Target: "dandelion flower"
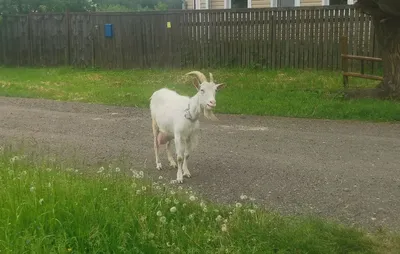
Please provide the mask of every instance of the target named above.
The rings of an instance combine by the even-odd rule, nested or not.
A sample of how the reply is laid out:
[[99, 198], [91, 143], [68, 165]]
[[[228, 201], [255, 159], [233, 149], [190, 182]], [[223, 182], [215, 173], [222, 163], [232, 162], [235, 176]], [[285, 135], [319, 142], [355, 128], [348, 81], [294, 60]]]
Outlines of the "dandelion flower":
[[190, 202], [191, 201], [195, 201], [196, 199], [196, 197], [192, 195], [189, 197]]
[[160, 217], [160, 222], [162, 223], [166, 223], [166, 221], [167, 221], [165, 216], [161, 216], [163, 217]]
[[157, 211], [156, 215], [159, 217], [161, 217], [162, 216], [162, 212], [161, 211]]
[[170, 212], [173, 213], [175, 213], [177, 210], [178, 209], [174, 206], [170, 208]]
[[222, 232], [226, 232], [227, 230], [227, 225], [225, 224], [224, 223], [221, 227]]

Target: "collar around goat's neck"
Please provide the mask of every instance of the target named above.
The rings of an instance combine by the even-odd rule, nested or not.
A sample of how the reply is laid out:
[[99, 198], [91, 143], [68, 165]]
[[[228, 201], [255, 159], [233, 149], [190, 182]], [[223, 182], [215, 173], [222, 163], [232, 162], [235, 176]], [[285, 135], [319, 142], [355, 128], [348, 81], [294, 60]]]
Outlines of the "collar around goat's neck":
[[199, 118], [201, 110], [201, 107], [199, 101], [198, 95], [197, 94], [191, 98], [190, 99], [188, 105], [188, 106], [185, 110], [185, 112], [184, 117], [192, 122], [195, 122]]

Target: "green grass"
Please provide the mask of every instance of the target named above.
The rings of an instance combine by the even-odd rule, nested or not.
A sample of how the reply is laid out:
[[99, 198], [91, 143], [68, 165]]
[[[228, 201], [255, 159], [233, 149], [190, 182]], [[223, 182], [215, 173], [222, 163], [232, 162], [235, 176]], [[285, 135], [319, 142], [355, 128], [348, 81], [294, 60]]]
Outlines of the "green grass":
[[[340, 119], [350, 119], [380, 121], [400, 121], [400, 103], [391, 101], [382, 101], [370, 99], [344, 100], [340, 92], [342, 88], [342, 78], [339, 72], [305, 70], [294, 70], [264, 71], [248, 69], [220, 69], [212, 70], [216, 81], [226, 83], [227, 87], [217, 95], [217, 113], [225, 113], [315, 118]], [[155, 90], [165, 86], [174, 89], [185, 95], [194, 95], [195, 91], [189, 79], [182, 77], [188, 70], [102, 70], [62, 68], [0, 68], [0, 96], [10, 96], [44, 98], [67, 101], [75, 101], [127, 106], [148, 107], [150, 96]], [[377, 82], [363, 79], [350, 78], [351, 87], [374, 87]], [[210, 70], [203, 70], [206, 74]]]
[[368, 234], [360, 230], [308, 217], [285, 217], [260, 209], [248, 199], [239, 200], [241, 205], [226, 206], [214, 204], [204, 200], [191, 190], [163, 184], [159, 181], [151, 182], [139, 172], [127, 170], [128, 174], [114, 166], [97, 169], [62, 168], [53, 162], [33, 163], [29, 157], [10, 155], [3, 150], [0, 159], [0, 253], [7, 253], [247, 253], [400, 253], [400, 238], [384, 233]]

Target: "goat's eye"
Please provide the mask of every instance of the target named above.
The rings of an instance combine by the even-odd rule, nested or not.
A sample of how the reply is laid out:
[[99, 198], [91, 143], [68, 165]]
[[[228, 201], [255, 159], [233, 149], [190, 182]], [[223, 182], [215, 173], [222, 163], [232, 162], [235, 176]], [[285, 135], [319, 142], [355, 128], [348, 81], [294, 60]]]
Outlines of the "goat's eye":
[[199, 90], [203, 93], [204, 93], [204, 89]]

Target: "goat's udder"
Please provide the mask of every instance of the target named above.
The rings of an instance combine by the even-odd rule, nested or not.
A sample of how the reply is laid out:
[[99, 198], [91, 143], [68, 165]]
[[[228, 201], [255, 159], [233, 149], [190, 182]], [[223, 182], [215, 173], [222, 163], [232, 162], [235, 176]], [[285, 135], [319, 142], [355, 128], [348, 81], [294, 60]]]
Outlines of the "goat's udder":
[[169, 136], [165, 133], [161, 132], [159, 132], [157, 138], [158, 145], [163, 145], [165, 144], [173, 138]]

